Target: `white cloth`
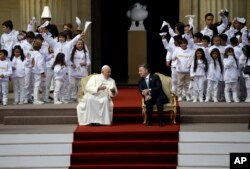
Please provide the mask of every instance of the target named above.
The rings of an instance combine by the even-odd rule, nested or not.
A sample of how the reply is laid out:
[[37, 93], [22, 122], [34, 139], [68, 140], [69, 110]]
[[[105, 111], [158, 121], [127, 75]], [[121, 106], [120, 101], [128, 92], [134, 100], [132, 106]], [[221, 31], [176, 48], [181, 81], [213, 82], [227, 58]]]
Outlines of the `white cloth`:
[[[86, 93], [77, 106], [77, 113], [79, 125], [87, 125], [91, 123], [98, 123], [104, 125], [109, 125], [112, 123], [113, 113], [113, 103], [111, 97], [113, 97], [118, 94], [117, 89], [115, 82], [112, 78], [105, 79], [103, 75], [101, 74], [97, 74], [99, 75], [93, 75], [89, 80], [86, 86]], [[98, 91], [98, 87], [102, 85], [106, 85], [106, 89], [104, 90]], [[115, 92], [114, 94], [109, 90], [114, 88]]]

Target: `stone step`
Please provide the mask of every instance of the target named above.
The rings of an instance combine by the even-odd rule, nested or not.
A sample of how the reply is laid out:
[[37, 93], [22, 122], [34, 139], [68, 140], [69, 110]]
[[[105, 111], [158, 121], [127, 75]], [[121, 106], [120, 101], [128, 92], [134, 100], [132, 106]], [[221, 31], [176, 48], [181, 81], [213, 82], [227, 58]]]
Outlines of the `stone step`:
[[210, 115], [212, 114], [204, 115], [196, 115], [190, 114], [192, 115], [181, 115], [180, 119], [181, 123], [245, 123], [249, 122], [250, 116], [249, 114], [216, 114]]

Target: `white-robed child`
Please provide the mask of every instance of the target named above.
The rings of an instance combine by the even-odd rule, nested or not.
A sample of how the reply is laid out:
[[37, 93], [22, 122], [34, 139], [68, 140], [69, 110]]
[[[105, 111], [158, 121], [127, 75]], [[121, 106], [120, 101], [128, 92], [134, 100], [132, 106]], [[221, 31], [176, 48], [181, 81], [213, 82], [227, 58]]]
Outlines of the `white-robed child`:
[[238, 89], [239, 71], [238, 61], [234, 53], [234, 49], [231, 47], [227, 48], [226, 48], [223, 61], [224, 69], [224, 74], [225, 90], [224, 88], [225, 98], [226, 102], [229, 103], [231, 102], [230, 91], [231, 89], [232, 91], [232, 98], [234, 102], [240, 102], [238, 96]]
[[208, 63], [205, 54], [204, 50], [202, 48], [198, 48], [195, 52], [194, 59], [191, 65], [190, 74], [191, 82], [193, 86], [193, 102], [197, 102], [198, 98], [199, 100], [199, 102], [203, 102], [204, 86], [204, 84], [206, 80], [206, 75], [208, 68]]
[[90, 57], [88, 50], [86, 50], [86, 46], [83, 40], [81, 39], [79, 39], [73, 49], [71, 54], [70, 61], [71, 66], [70, 69], [70, 92], [72, 101], [76, 101], [78, 97], [78, 95], [81, 91], [81, 78], [88, 76], [88, 67], [91, 64]]
[[13, 72], [11, 78], [13, 82], [14, 100], [13, 104], [23, 104], [24, 102], [24, 92], [25, 74], [25, 67], [26, 63], [24, 54], [22, 49], [20, 45], [14, 47], [10, 60], [12, 64], [12, 70]]
[[54, 73], [54, 104], [62, 104], [63, 98], [65, 94], [63, 92], [66, 90], [62, 90], [66, 87], [64, 83], [67, 77], [67, 70], [65, 60], [65, 54], [63, 53], [58, 53], [55, 59], [55, 61], [53, 65], [52, 64], [52, 69]]
[[220, 50], [217, 48], [213, 48], [210, 54], [211, 58], [210, 62], [208, 64], [207, 82], [207, 87], [206, 98], [205, 102], [209, 102], [212, 96], [214, 102], [218, 102], [218, 87], [219, 81], [222, 81], [223, 79], [223, 65], [220, 54]]
[[8, 93], [9, 77], [11, 76], [12, 72], [12, 68], [11, 63], [8, 61], [7, 56], [8, 58], [8, 54], [7, 50], [3, 49], [1, 50], [0, 51], [0, 85], [2, 98], [2, 102], [4, 106], [6, 106], [8, 102]]

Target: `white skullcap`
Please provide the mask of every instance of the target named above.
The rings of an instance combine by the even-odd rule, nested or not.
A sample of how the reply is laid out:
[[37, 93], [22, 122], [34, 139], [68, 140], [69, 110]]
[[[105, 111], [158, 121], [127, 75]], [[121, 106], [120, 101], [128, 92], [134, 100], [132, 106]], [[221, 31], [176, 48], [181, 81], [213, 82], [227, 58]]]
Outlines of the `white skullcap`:
[[245, 24], [246, 23], [246, 19], [242, 17], [243, 18], [237, 17], [236, 16], [236, 21], [241, 22], [239, 23]]
[[111, 67], [107, 65], [103, 65], [105, 66], [102, 66], [101, 71], [102, 71], [107, 68], [111, 69], [109, 68]]

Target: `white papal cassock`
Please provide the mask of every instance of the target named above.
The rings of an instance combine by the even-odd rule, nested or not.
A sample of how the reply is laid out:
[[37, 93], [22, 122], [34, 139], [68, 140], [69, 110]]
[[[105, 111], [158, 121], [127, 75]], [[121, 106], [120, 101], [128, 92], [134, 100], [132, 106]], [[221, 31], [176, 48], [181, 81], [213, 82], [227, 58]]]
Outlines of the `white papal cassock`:
[[[113, 103], [111, 97], [112, 97], [118, 94], [117, 89], [115, 82], [112, 78], [105, 79], [103, 75], [104, 74], [98, 74], [90, 77], [89, 81], [87, 82], [86, 89], [86, 93], [81, 100], [77, 106], [77, 111], [78, 121], [79, 125], [87, 125], [91, 123], [98, 123], [104, 125], [109, 125], [112, 123], [113, 113]], [[98, 91], [98, 87], [102, 85], [105, 85], [107, 89]], [[114, 94], [109, 90], [111, 89], [115, 89], [115, 94]]]

